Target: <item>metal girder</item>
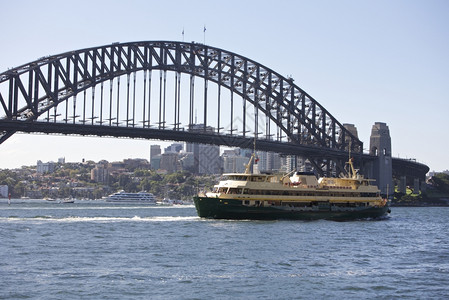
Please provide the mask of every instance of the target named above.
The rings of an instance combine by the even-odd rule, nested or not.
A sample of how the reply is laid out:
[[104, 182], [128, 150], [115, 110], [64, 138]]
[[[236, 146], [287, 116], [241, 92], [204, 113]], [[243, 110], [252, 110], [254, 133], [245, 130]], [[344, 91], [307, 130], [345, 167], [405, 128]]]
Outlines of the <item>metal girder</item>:
[[[166, 139], [176, 141], [184, 141], [196, 143], [227, 146], [231, 147], [252, 148], [254, 144], [254, 138], [249, 137], [212, 134], [208, 133], [170, 130], [161, 130], [157, 129], [105, 126], [66, 123], [68, 124], [35, 121], [33, 122], [25, 122], [14, 120], [0, 120], [0, 131], [12, 132], [13, 131], [29, 133], [40, 133], [107, 137], [126, 137], [140, 139]], [[281, 142], [266, 140], [260, 140], [256, 143], [259, 151], [275, 152], [288, 155], [306, 155], [313, 158], [323, 157], [330, 154], [336, 158], [347, 158], [347, 153], [336, 150], [331, 150], [309, 146], [299, 145], [289, 142]]]
[[[166, 100], [166, 72], [171, 71], [175, 72], [180, 85], [180, 77], [182, 73], [189, 74], [191, 79], [189, 124], [183, 124], [190, 127], [193, 123], [193, 109], [196, 104], [193, 89], [195, 77], [204, 78], [203, 127], [206, 132], [209, 103], [216, 100], [207, 98], [208, 82], [213, 82], [231, 92], [230, 104], [231, 116], [230, 132], [234, 137], [236, 128], [232, 115], [234, 111], [234, 94], [243, 98], [243, 121], [242, 137], [246, 138], [248, 120], [246, 118], [248, 111], [247, 103], [253, 106], [257, 116], [254, 134], [258, 136], [258, 119], [264, 116], [266, 120], [265, 139], [258, 137], [258, 149], [262, 143], [282, 142], [287, 137], [287, 143], [279, 143], [292, 154], [301, 154], [313, 161], [317, 156], [312, 153], [318, 153], [329, 159], [336, 157], [334, 153], [346, 153], [350, 146], [353, 153], [362, 153], [363, 144], [329, 113], [326, 109], [294, 83], [293, 79], [284, 77], [269, 68], [243, 56], [229, 51], [196, 43], [189, 43], [169, 41], [141, 41], [143, 42], [120, 43], [72, 51], [56, 55], [44, 57], [38, 60], [7, 71], [0, 74], [0, 119], [23, 122], [30, 126], [40, 124], [44, 119], [49, 123], [81, 123], [86, 127], [88, 123], [101, 128], [88, 128], [93, 132], [110, 130], [106, 124], [118, 131], [123, 127], [136, 128], [139, 123], [143, 129], [150, 129], [150, 99], [142, 101], [143, 111], [141, 119], [136, 115], [135, 80], [134, 74], [134, 96], [129, 95], [133, 85], [130, 81], [130, 74], [141, 71], [149, 72], [148, 86], [151, 90], [151, 70], [161, 70], [160, 84], [159, 117], [157, 121], [161, 130], [166, 130], [165, 110]], [[174, 126], [176, 130], [181, 131], [180, 120], [180, 103], [181, 93], [177, 91]], [[127, 76], [126, 93], [126, 102], [120, 98], [120, 78], [123, 74]], [[103, 101], [103, 83], [110, 81], [110, 99]], [[126, 106], [126, 120], [120, 120], [119, 107]], [[277, 141], [272, 140], [271, 122], [277, 127]], [[10, 130], [0, 138], [0, 143], [20, 129]], [[101, 101], [95, 97], [95, 86], [101, 84]], [[117, 90], [113, 99], [113, 85], [116, 78]], [[92, 99], [87, 99], [86, 90], [92, 90]], [[294, 152], [287, 144], [304, 150]], [[103, 118], [103, 110], [109, 110], [108, 118]], [[65, 112], [57, 109], [65, 103]], [[219, 95], [218, 101], [221, 106], [224, 100]], [[308, 147], [314, 148], [314, 152], [304, 151]], [[82, 105], [82, 113], [77, 114], [77, 109]], [[220, 118], [220, 107], [218, 107], [218, 118]], [[279, 147], [273, 147], [284, 153]], [[316, 166], [321, 164], [316, 160]], [[168, 136], [173, 133], [164, 133]]]

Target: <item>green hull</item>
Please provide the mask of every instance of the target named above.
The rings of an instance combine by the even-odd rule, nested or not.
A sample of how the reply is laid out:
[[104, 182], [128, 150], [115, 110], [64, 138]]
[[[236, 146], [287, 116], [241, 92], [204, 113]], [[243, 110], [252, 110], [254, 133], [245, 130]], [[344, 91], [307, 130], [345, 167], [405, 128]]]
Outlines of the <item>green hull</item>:
[[353, 208], [346, 210], [335, 210], [330, 207], [318, 207], [314, 210], [305, 211], [292, 209], [284, 206], [274, 206], [266, 207], [248, 206], [242, 205], [241, 200], [225, 199], [202, 197], [197, 196], [193, 198], [198, 216], [203, 218], [224, 219], [242, 219], [265, 220], [276, 220], [280, 219], [293, 220], [317, 220], [321, 219], [339, 221], [344, 221], [364, 219], [373, 219], [385, 217], [390, 211], [388, 206], [380, 207], [367, 207]]

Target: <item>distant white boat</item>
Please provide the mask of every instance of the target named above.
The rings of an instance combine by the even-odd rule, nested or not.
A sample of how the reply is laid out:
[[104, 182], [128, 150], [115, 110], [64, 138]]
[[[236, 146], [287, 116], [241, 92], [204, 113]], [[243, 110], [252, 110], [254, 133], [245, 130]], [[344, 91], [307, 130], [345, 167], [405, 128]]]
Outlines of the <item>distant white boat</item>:
[[75, 201], [75, 199], [73, 198], [66, 198], [62, 200], [61, 203], [74, 203]]
[[135, 203], [139, 203], [156, 204], [156, 200], [155, 196], [151, 193], [145, 192], [132, 193], [128, 193], [122, 190], [122, 191], [110, 195], [106, 198], [106, 202], [116, 202]]

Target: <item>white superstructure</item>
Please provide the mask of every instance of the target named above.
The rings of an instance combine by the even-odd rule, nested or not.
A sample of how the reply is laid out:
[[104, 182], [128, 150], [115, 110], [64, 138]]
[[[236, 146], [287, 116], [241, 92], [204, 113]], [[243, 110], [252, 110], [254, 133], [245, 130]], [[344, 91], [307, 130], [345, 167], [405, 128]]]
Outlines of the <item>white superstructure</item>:
[[128, 193], [122, 190], [122, 191], [112, 194], [105, 200], [108, 202], [124, 202], [143, 203], [156, 204], [156, 200], [155, 196], [151, 193], [145, 192], [132, 193]]

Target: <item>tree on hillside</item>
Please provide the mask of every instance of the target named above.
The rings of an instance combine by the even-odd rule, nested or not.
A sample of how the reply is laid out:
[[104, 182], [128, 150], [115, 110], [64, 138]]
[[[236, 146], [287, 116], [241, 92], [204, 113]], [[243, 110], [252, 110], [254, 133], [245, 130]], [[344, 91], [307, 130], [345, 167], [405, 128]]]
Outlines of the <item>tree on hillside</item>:
[[449, 175], [444, 173], [438, 173], [433, 176], [432, 177], [430, 181], [435, 188], [442, 192], [449, 193]]

